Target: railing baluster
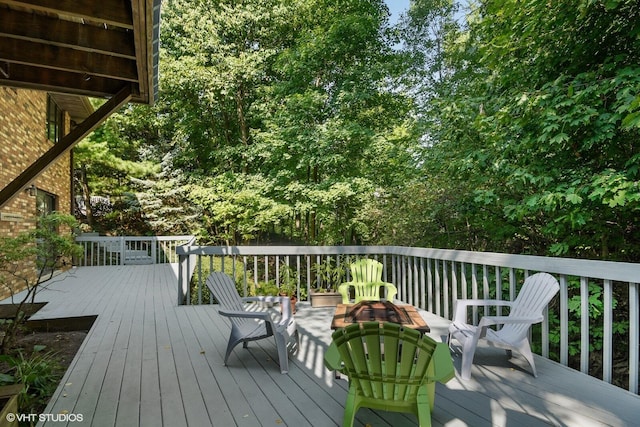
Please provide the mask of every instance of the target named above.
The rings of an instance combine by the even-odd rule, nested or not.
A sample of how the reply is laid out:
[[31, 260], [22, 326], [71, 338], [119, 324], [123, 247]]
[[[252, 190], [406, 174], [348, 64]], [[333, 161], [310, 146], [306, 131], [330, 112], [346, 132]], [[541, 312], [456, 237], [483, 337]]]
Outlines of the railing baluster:
[[433, 286], [434, 288], [433, 277], [433, 270], [432, 265], [434, 260], [428, 257], [427, 262], [427, 282], [428, 290], [427, 288], [428, 304], [428, 310], [433, 313], [434, 307], [433, 301], [434, 297]]
[[434, 269], [435, 275], [434, 279], [435, 287], [434, 292], [435, 292], [434, 296], [434, 300], [435, 312], [440, 317], [440, 291], [441, 287], [440, 266], [440, 260], [434, 260]]
[[611, 383], [612, 379], [613, 351], [613, 345], [612, 341], [613, 333], [612, 292], [612, 282], [609, 280], [604, 280], [603, 284], [604, 302], [603, 308], [604, 312], [603, 335], [603, 371], [602, 373], [604, 382]]
[[[471, 288], [472, 294], [471, 299], [479, 299], [478, 292], [477, 270], [477, 266], [474, 262], [471, 266], [471, 272], [472, 284], [471, 282], [472, 290]], [[478, 309], [475, 304], [472, 309], [473, 325], [477, 325], [479, 321], [478, 316]]]
[[[483, 289], [483, 299], [491, 299], [490, 294], [490, 290], [488, 272], [488, 267], [485, 263], [484, 265], [483, 263], [482, 285]], [[489, 308], [490, 307], [486, 306], [484, 308], [484, 315], [486, 316], [490, 315]]]
[[580, 298], [581, 302], [580, 325], [580, 338], [581, 342], [580, 367], [581, 372], [589, 374], [589, 350], [590, 346], [589, 339], [589, 299], [588, 278], [584, 277], [580, 277]]
[[451, 292], [450, 301], [447, 301], [447, 307], [449, 304], [452, 311], [455, 309], [455, 305], [458, 298], [458, 263], [452, 260], [452, 275]]
[[425, 266], [425, 259], [420, 257], [419, 266], [419, 284], [421, 291], [420, 308], [426, 309], [427, 294], [428, 290], [426, 282], [425, 273], [426, 275]]
[[639, 306], [640, 302], [639, 293], [639, 284], [635, 282], [631, 282], [629, 285], [629, 345], [630, 352], [629, 357], [629, 391], [635, 394], [638, 394], [638, 371], [640, 362], [639, 351], [640, 341], [639, 337], [640, 331], [640, 313]]
[[449, 270], [447, 261], [443, 261], [443, 287], [442, 298], [443, 314], [445, 318], [450, 318], [449, 311], [449, 306], [448, 302], [449, 292]]
[[569, 323], [568, 314], [568, 283], [566, 275], [560, 275], [559, 279], [560, 289], [560, 363], [566, 366], [568, 365], [569, 344], [568, 337], [568, 327]]

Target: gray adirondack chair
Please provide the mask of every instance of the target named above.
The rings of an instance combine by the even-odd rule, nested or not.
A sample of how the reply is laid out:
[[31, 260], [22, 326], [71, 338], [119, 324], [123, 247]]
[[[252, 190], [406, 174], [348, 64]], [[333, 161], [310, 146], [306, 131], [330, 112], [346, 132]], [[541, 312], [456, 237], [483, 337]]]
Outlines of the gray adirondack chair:
[[[217, 272], [212, 272], [206, 280], [206, 284], [220, 305], [219, 313], [229, 319], [232, 326], [224, 361], [225, 366], [234, 347], [242, 341], [244, 349], [248, 347], [248, 342], [274, 336], [278, 353], [278, 357], [281, 373], [288, 374], [288, 353], [297, 351], [299, 338], [295, 321], [291, 311], [290, 297], [269, 296], [241, 298], [236, 289], [233, 279], [225, 273]], [[254, 311], [246, 310], [245, 302], [279, 302], [282, 309], [282, 314], [279, 320], [274, 320], [271, 313], [264, 311]]]
[[[508, 350], [506, 355], [511, 356], [511, 350], [515, 349], [523, 355], [531, 367], [533, 377], [537, 375], [529, 340], [529, 329], [533, 324], [542, 322], [544, 309], [559, 290], [558, 281], [548, 273], [536, 273], [526, 279], [518, 295], [514, 301], [474, 299], [462, 299], [457, 301], [453, 321], [449, 327], [448, 342], [450, 347], [452, 339], [456, 339], [462, 346], [461, 378], [467, 380], [471, 377], [471, 367], [478, 341], [484, 339]], [[474, 306], [510, 306], [510, 313], [505, 316], [483, 316], [476, 327], [467, 323], [467, 307]], [[503, 325], [501, 329], [495, 330], [488, 326]]]

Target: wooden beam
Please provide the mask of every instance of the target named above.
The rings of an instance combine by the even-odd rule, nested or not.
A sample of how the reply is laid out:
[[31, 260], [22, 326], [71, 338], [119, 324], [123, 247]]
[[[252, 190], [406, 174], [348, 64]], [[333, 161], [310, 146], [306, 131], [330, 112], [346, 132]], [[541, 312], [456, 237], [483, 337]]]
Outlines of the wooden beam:
[[133, 29], [133, 25], [132, 14], [130, 6], [130, 1], [124, 0], [14, 0], [1, 0], [0, 5], [2, 3], [21, 8], [31, 9], [43, 12], [88, 20], [98, 23], [102, 23], [129, 29]]
[[[5, 78], [0, 74], [0, 85], [11, 86], [53, 92], [67, 93], [99, 98], [106, 98], [114, 96], [123, 86], [123, 81], [94, 76], [87, 80], [76, 73], [60, 71], [52, 72], [48, 69], [19, 64], [11, 64], [9, 69], [9, 76]], [[138, 102], [135, 84], [132, 88], [134, 99]]]
[[108, 77], [133, 82], [139, 81], [135, 61], [123, 58], [88, 52], [79, 51], [74, 49], [48, 45], [6, 37], [0, 37], [0, 58], [10, 63], [30, 64], [54, 70], [70, 71], [79, 73], [78, 78], [83, 78], [83, 75]]
[[6, 204], [9, 200], [17, 194], [50, 165], [67, 152], [77, 143], [90, 133], [112, 114], [131, 99], [131, 88], [127, 85], [79, 125], [55, 144], [16, 178], [0, 191], [0, 208]]
[[133, 44], [133, 32], [117, 29], [106, 29], [100, 26], [86, 24], [53, 18], [49, 16], [22, 12], [9, 9], [3, 10], [0, 16], [0, 35], [64, 47], [70, 47], [81, 50], [106, 54], [135, 60], [135, 52]]

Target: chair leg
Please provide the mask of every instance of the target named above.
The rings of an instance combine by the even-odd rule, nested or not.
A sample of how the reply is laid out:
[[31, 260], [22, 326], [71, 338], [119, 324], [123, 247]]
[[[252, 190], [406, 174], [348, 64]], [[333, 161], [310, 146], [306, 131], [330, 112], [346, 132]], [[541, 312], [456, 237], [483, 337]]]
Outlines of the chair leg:
[[518, 347], [518, 351], [523, 355], [529, 364], [531, 368], [533, 376], [537, 378], [537, 373], [533, 357], [533, 354], [531, 350], [529, 342], [525, 338], [525, 341]]
[[[227, 361], [230, 355], [234, 348], [239, 342], [239, 341], [232, 339], [234, 337], [230, 337], [227, 347], [225, 356], [224, 361], [224, 365], [226, 366], [227, 365]], [[247, 344], [245, 341], [244, 343], [245, 349]]]
[[[417, 396], [417, 411], [416, 415], [417, 415], [420, 427], [431, 427], [431, 410], [433, 407], [429, 394], [426, 388], [422, 387], [418, 392]], [[435, 386], [435, 383], [430, 384]]]
[[347, 394], [347, 399], [345, 403], [345, 407], [343, 419], [343, 427], [353, 427], [355, 416], [358, 409], [358, 405], [356, 404], [356, 400], [355, 389], [350, 385], [348, 396]]
[[243, 342], [243, 347], [247, 349], [247, 341], [242, 341], [240, 332], [233, 325], [230, 334], [228, 343], [224, 360], [224, 365], [227, 366], [227, 361], [231, 353], [235, 346], [242, 342]]
[[278, 356], [281, 373], [284, 374], [288, 373], [288, 357], [287, 340], [284, 334], [276, 332], [274, 336], [276, 343], [276, 347], [278, 352]]
[[469, 380], [471, 376], [470, 372], [479, 338], [478, 337], [478, 331], [473, 336], [469, 337], [463, 341], [462, 346], [463, 350], [462, 352], [461, 377], [465, 380]]

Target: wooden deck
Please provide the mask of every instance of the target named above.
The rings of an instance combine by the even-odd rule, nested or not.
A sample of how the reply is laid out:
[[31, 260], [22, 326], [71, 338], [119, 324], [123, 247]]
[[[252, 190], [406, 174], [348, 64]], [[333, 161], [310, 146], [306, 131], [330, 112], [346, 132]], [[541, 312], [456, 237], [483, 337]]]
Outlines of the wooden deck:
[[[300, 351], [290, 364], [290, 375], [281, 375], [276, 362], [277, 354], [272, 339], [252, 343], [247, 351], [238, 345], [227, 368], [222, 364], [229, 328], [227, 321], [218, 315], [216, 306], [176, 306], [177, 284], [175, 266], [163, 265], [88, 267], [77, 268], [57, 278], [36, 299], [49, 302], [35, 317], [48, 318], [97, 315], [97, 319], [45, 412], [53, 414], [81, 414], [84, 422], [69, 422], [69, 426], [222, 426], [335, 426], [341, 423], [347, 387], [346, 379], [335, 380], [322, 364], [325, 349], [330, 341], [330, 323], [333, 309], [314, 309], [299, 303], [297, 317], [301, 339]], [[640, 397], [544, 359], [537, 358], [539, 377], [534, 378], [521, 368], [527, 363], [517, 357], [510, 364], [502, 351], [486, 347], [477, 356], [470, 381], [452, 380], [444, 386], [438, 384], [433, 422], [437, 426], [601, 426], [633, 426], [640, 420]], [[357, 414], [358, 425], [395, 426], [417, 425], [415, 416], [373, 411], [362, 409]], [[446, 333], [447, 320], [422, 312], [431, 328], [431, 335], [439, 339]], [[45, 424], [58, 427], [66, 423], [56, 422]], [[460, 357], [455, 357], [456, 369], [460, 364]]]

